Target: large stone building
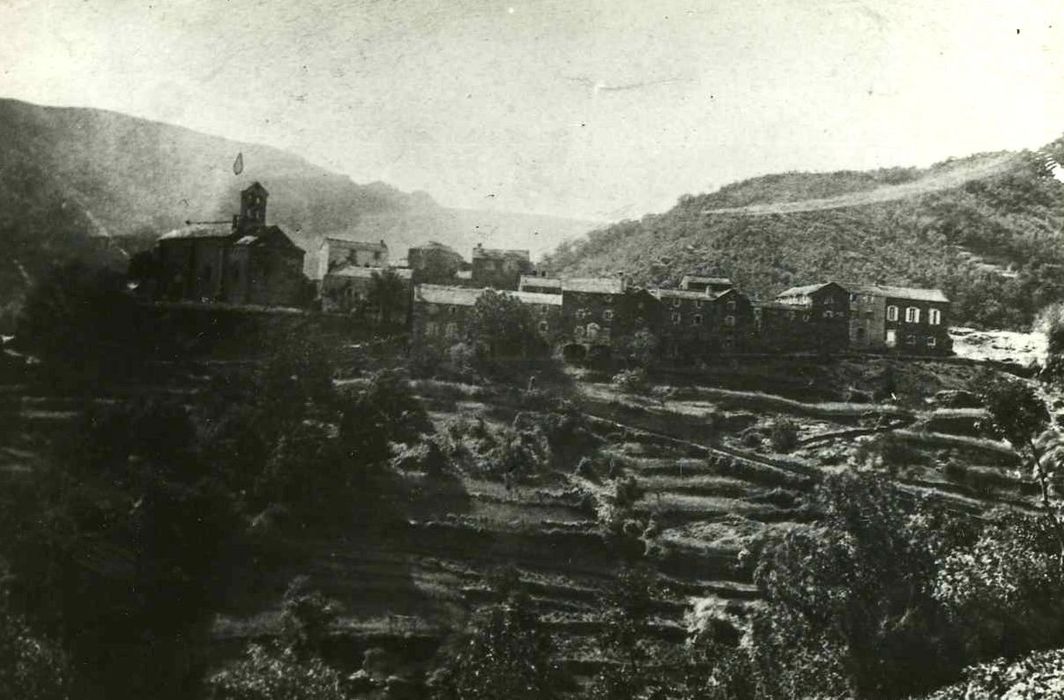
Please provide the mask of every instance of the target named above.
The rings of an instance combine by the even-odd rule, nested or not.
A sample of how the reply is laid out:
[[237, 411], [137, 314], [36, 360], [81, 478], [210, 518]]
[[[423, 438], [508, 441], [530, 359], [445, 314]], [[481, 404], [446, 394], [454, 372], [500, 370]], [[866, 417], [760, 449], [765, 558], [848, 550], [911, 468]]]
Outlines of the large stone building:
[[564, 353], [570, 359], [596, 358], [623, 354], [626, 342], [642, 329], [654, 335], [660, 324], [660, 304], [656, 298], [642, 288], [629, 288], [623, 278], [574, 278], [563, 280], [561, 297], [562, 306], [560, 342]]
[[947, 353], [952, 349], [948, 332], [949, 301], [941, 290], [878, 285], [847, 285], [850, 295], [850, 346], [855, 349], [877, 351], [895, 350], [909, 354], [932, 354]]
[[829, 282], [790, 288], [779, 294], [773, 303], [760, 305], [759, 332], [759, 342], [766, 350], [836, 352], [847, 350], [849, 340], [849, 292], [837, 283]]
[[304, 253], [279, 227], [266, 224], [268, 191], [256, 181], [241, 193], [240, 212], [229, 222], [191, 223], [161, 236], [157, 243], [159, 270], [157, 293], [165, 299], [255, 305], [295, 306], [305, 302], [307, 281], [302, 272]]
[[649, 292], [661, 302], [659, 333], [664, 357], [687, 363], [703, 361], [717, 355], [749, 350], [753, 334], [753, 313], [749, 298], [732, 288], [726, 287], [721, 291], [712, 291], [712, 286], [700, 286], [702, 291], [694, 291], [667, 289], [653, 289]]
[[[441, 285], [420, 284], [415, 287], [411, 315], [411, 341], [420, 347], [431, 346], [443, 350], [465, 340], [470, 319], [478, 299], [489, 290]], [[536, 323], [536, 329], [540, 339], [550, 347], [561, 328], [560, 320], [562, 304], [561, 295], [555, 295], [513, 291], [504, 292], [530, 307]]]

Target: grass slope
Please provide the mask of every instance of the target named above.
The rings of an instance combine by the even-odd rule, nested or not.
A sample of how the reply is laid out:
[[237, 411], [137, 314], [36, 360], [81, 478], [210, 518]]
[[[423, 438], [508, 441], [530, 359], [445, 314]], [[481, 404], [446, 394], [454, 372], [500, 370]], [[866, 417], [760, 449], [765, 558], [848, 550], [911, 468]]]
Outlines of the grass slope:
[[587, 238], [560, 246], [548, 261], [562, 274], [582, 275], [624, 272], [640, 283], [671, 284], [690, 271], [729, 275], [747, 291], [765, 298], [791, 285], [824, 279], [943, 287], [954, 302], [955, 321], [978, 326], [1023, 327], [1048, 303], [1064, 298], [1063, 257], [1060, 234], [1064, 221], [1064, 186], [1045, 168], [1044, 155], [1064, 158], [1064, 138], [1035, 153], [993, 153], [946, 161], [922, 170], [897, 168], [865, 172], [789, 173], [760, 177], [733, 184], [709, 194], [683, 196], [669, 212], [614, 224], [591, 232]]

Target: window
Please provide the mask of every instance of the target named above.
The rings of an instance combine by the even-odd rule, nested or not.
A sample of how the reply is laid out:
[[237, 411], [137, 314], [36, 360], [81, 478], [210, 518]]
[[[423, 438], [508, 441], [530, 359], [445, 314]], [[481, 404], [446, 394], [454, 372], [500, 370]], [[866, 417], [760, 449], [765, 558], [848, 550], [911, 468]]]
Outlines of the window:
[[585, 309], [579, 309], [576, 313], [577, 319], [581, 320], [585, 319], [588, 315], [588, 311]]
[[734, 327], [736, 323], [736, 319], [734, 315], [729, 315], [724, 317], [724, 325], [730, 327]]
[[671, 317], [672, 323], [677, 324], [681, 323], [681, 314], [677, 312], [672, 312]]
[[692, 321], [692, 325], [699, 326], [697, 325], [702, 325], [703, 319], [702, 314], [694, 314]]
[[929, 309], [928, 316], [928, 321], [930, 325], [941, 325], [941, 313], [939, 309], [933, 308]]
[[850, 295], [850, 299], [851, 303], [855, 303], [859, 301], [860, 299], [860, 295], [856, 293], [851, 293]]
[[733, 299], [732, 301], [728, 301], [726, 305], [726, 308], [728, 312], [734, 312], [736, 308], [736, 303]]
[[446, 336], [449, 338], [454, 338], [457, 334], [457, 324], [453, 322], [447, 324], [446, 329]]
[[920, 319], [920, 309], [916, 307], [907, 307], [906, 310], [905, 320], [909, 323], [919, 323]]
[[605, 321], [610, 322], [608, 321], [612, 321], [613, 315], [613, 311], [611, 310], [605, 310], [603, 313], [603, 317]]
[[916, 343], [916, 336], [914, 335], [907, 335], [905, 341], [906, 345], [914, 346]]
[[546, 333], [549, 328], [548, 322], [544, 320], [539, 322], [538, 326], [540, 333]]
[[586, 334], [589, 340], [594, 340], [598, 337], [600, 329], [599, 325], [593, 322], [587, 325]]
[[701, 308], [703, 303], [702, 300], [696, 300], [695, 303], [695, 307], [697, 308]]
[[585, 333], [585, 330], [583, 326], [577, 326], [575, 329], [575, 336], [578, 338], [583, 338]]
[[682, 300], [678, 298], [674, 298], [673, 301], [673, 306], [677, 308], [681, 307], [682, 301]]
[[865, 338], [866, 333], [865, 328], [861, 327], [856, 327], [855, 332], [854, 339], [862, 342]]
[[828, 309], [823, 312], [823, 318], [826, 319], [831, 319], [835, 316], [832, 310]]
[[457, 310], [457, 307], [453, 305], [449, 307], [449, 312], [451, 315], [455, 315]]
[[899, 310], [897, 306], [892, 305], [887, 307], [886, 317], [888, 321], [897, 321], [899, 316]]
[[936, 347], [937, 343], [937, 339], [933, 336], [929, 336], [927, 339], [927, 346], [932, 348]]

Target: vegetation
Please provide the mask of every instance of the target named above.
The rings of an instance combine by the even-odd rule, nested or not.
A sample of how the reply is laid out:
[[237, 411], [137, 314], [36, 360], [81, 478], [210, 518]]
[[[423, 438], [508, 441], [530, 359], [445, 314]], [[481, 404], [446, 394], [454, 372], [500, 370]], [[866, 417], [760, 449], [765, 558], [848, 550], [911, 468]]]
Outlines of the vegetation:
[[[1064, 298], [1060, 272], [1064, 258], [1055, 236], [1064, 224], [1063, 190], [1034, 153], [985, 155], [938, 164], [925, 171], [899, 170], [818, 174], [790, 173], [746, 180], [709, 194], [681, 197], [676, 206], [666, 213], [618, 223], [595, 231], [573, 244], [564, 244], [548, 259], [548, 266], [564, 274], [581, 275], [623, 272], [638, 284], [675, 285], [685, 273], [727, 274], [745, 291], [765, 297], [793, 285], [824, 279], [862, 283], [883, 282], [943, 288], [952, 301], [952, 322], [983, 327], [1025, 327], [1045, 305]], [[787, 210], [782, 204], [824, 197], [843, 197], [840, 206]], [[887, 197], [858, 198], [883, 186], [907, 184], [909, 189]], [[762, 204], [764, 213], [705, 213], [711, 210]], [[978, 257], [1015, 269], [1019, 276], [1004, 276], [993, 269], [981, 267]], [[1042, 150], [1064, 159], [1064, 138]]]

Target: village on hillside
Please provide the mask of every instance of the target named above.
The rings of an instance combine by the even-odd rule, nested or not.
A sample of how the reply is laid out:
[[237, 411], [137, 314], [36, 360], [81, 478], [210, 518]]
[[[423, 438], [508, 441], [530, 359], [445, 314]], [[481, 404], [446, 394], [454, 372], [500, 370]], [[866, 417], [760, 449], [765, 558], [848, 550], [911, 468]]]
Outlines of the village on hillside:
[[385, 241], [363, 241], [334, 236], [323, 237], [317, 256], [316, 280], [303, 276], [304, 252], [278, 227], [266, 223], [268, 191], [257, 181], [241, 192], [240, 211], [228, 222], [193, 223], [160, 236], [148, 267], [154, 272], [141, 281], [140, 293], [155, 300], [192, 302], [213, 305], [312, 308], [326, 314], [344, 314], [361, 323], [405, 326], [414, 347], [447, 347], [464, 338], [470, 309], [489, 291], [505, 294], [529, 308], [536, 319], [536, 333], [549, 349], [570, 361], [615, 357], [639, 334], [651, 334], [666, 363], [694, 366], [725, 356], [765, 353], [885, 353], [920, 356], [951, 353], [949, 301], [941, 290], [847, 281], [821, 281], [787, 289], [768, 301], [753, 300], [727, 278], [684, 275], [678, 288], [637, 287], [623, 277], [559, 278], [533, 264], [528, 251], [475, 247], [468, 262], [445, 245], [433, 244], [410, 248], [405, 259], [393, 259]]

